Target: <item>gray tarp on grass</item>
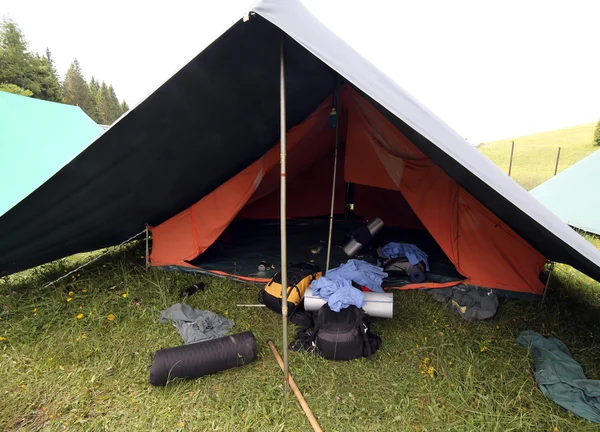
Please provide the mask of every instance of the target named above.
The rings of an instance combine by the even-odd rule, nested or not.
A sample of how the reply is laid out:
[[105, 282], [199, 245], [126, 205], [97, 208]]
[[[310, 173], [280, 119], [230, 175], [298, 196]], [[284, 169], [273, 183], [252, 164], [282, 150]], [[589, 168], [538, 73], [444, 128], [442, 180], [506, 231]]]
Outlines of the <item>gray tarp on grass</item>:
[[186, 344], [201, 342], [226, 336], [235, 323], [213, 312], [206, 310], [199, 310], [180, 303], [177, 303], [167, 309], [161, 312], [159, 321], [163, 324], [173, 320], [173, 325], [177, 328], [179, 333]]

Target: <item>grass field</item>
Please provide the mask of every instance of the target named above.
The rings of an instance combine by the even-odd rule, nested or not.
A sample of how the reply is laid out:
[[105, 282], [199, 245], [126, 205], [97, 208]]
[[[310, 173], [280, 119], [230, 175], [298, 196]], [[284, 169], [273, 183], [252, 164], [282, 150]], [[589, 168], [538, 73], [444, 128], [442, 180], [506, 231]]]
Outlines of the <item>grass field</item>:
[[[196, 380], [173, 382], [165, 388], [152, 388], [147, 383], [151, 352], [182, 343], [173, 326], [154, 322], [161, 310], [178, 301], [178, 292], [199, 278], [193, 275], [154, 270], [144, 273], [140, 244], [121, 248], [77, 274], [47, 289], [41, 286], [76, 265], [75, 257], [0, 281], [0, 430], [132, 430], [307, 431], [310, 426], [293, 396], [283, 399], [281, 373], [264, 340], [272, 337], [281, 350], [281, 322], [279, 316], [265, 309], [236, 308], [237, 303], [255, 303], [259, 287], [213, 278], [205, 279], [207, 289], [189, 298], [189, 305], [226, 315], [235, 322], [234, 333], [252, 329], [259, 343], [259, 358], [250, 365]], [[333, 362], [305, 354], [290, 353], [291, 371], [323, 428], [328, 431], [597, 431], [599, 426], [570, 414], [545, 398], [533, 382], [531, 358], [515, 339], [521, 330], [530, 329], [562, 339], [591, 379], [600, 379], [599, 284], [565, 266], [558, 266], [545, 305], [528, 301], [502, 300], [499, 312], [491, 321], [468, 324], [422, 292], [395, 292], [395, 319], [375, 321], [374, 329], [383, 339], [383, 346], [372, 361]]]
[[506, 172], [508, 172], [511, 148], [511, 142], [515, 141], [515, 146], [511, 176], [526, 189], [530, 190], [553, 176], [557, 157], [558, 147], [562, 147], [558, 167], [559, 172], [582, 159], [599, 148], [592, 145], [592, 141], [595, 123], [581, 125], [519, 137], [485, 143], [479, 147], [480, 151]]

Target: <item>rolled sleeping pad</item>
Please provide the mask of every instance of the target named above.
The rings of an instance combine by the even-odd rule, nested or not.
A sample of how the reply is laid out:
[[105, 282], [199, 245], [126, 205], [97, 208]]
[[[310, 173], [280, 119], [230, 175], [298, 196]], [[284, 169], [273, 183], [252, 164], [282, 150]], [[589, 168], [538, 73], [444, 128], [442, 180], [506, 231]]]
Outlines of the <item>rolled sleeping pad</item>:
[[195, 343], [156, 351], [150, 370], [149, 383], [155, 386], [164, 386], [170, 378], [196, 378], [251, 363], [257, 356], [257, 349], [255, 337], [251, 331], [245, 332], [203, 342]]
[[410, 270], [410, 279], [412, 283], [421, 283], [425, 282], [426, 278], [426, 276], [424, 272], [420, 266], [412, 266]]
[[[393, 318], [393, 293], [364, 292], [365, 306], [362, 307], [365, 313], [373, 317], [386, 318]], [[318, 311], [326, 302], [325, 300], [313, 294], [313, 289], [309, 287], [305, 292], [304, 301], [304, 306], [306, 311]]]

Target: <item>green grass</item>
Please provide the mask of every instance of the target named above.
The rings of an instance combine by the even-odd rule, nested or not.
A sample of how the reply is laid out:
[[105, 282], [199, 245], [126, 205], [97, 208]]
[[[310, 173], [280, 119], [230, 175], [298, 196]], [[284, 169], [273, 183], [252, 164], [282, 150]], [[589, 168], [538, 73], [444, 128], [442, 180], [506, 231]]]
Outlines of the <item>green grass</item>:
[[584, 158], [599, 148], [592, 145], [592, 139], [596, 123], [590, 123], [581, 125], [519, 137], [485, 143], [479, 147], [480, 151], [501, 168], [508, 173], [511, 148], [511, 142], [515, 141], [515, 146], [511, 176], [526, 189], [529, 190], [542, 183], [554, 175], [558, 147], [562, 147], [559, 162], [558, 173]]
[[[259, 287], [207, 277], [207, 289], [192, 296], [188, 304], [229, 316], [235, 323], [234, 333], [252, 329], [259, 343], [258, 359], [250, 365], [194, 380], [173, 382], [165, 388], [154, 388], [147, 384], [151, 352], [182, 343], [173, 326], [154, 322], [161, 310], [178, 301], [178, 291], [199, 279], [194, 275], [153, 270], [144, 273], [139, 244], [121, 248], [68, 280], [45, 289], [41, 286], [76, 265], [76, 259], [63, 261], [0, 281], [0, 403], [0, 430], [132, 430], [307, 431], [310, 427], [293, 395], [283, 398], [281, 373], [265, 341], [272, 337], [281, 351], [281, 317], [263, 308], [236, 308], [237, 303], [255, 303]], [[356, 431], [585, 431], [598, 430], [598, 426], [571, 414], [544, 398], [531, 377], [531, 358], [515, 339], [521, 330], [531, 329], [563, 339], [591, 379], [600, 379], [599, 284], [565, 266], [558, 266], [544, 306], [526, 301], [502, 300], [498, 315], [490, 321], [469, 324], [434, 301], [425, 292], [396, 292], [394, 319], [375, 321], [374, 330], [383, 338], [383, 345], [372, 361], [332, 362], [306, 354], [290, 353], [291, 372], [324, 430]], [[433, 365], [433, 377], [421, 371]]]

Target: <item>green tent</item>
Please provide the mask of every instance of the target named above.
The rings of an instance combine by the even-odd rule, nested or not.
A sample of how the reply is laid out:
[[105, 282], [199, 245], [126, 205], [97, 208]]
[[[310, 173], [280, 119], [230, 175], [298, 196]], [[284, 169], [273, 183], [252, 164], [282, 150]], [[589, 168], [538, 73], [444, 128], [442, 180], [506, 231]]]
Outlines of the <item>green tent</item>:
[[600, 235], [600, 197], [598, 180], [600, 172], [600, 150], [598, 150], [532, 190], [531, 194], [546, 207], [569, 225], [588, 232]]
[[80, 153], [103, 132], [102, 128], [84, 113], [79, 107], [40, 100], [0, 91], [0, 216], [8, 211], [51, 177]]

